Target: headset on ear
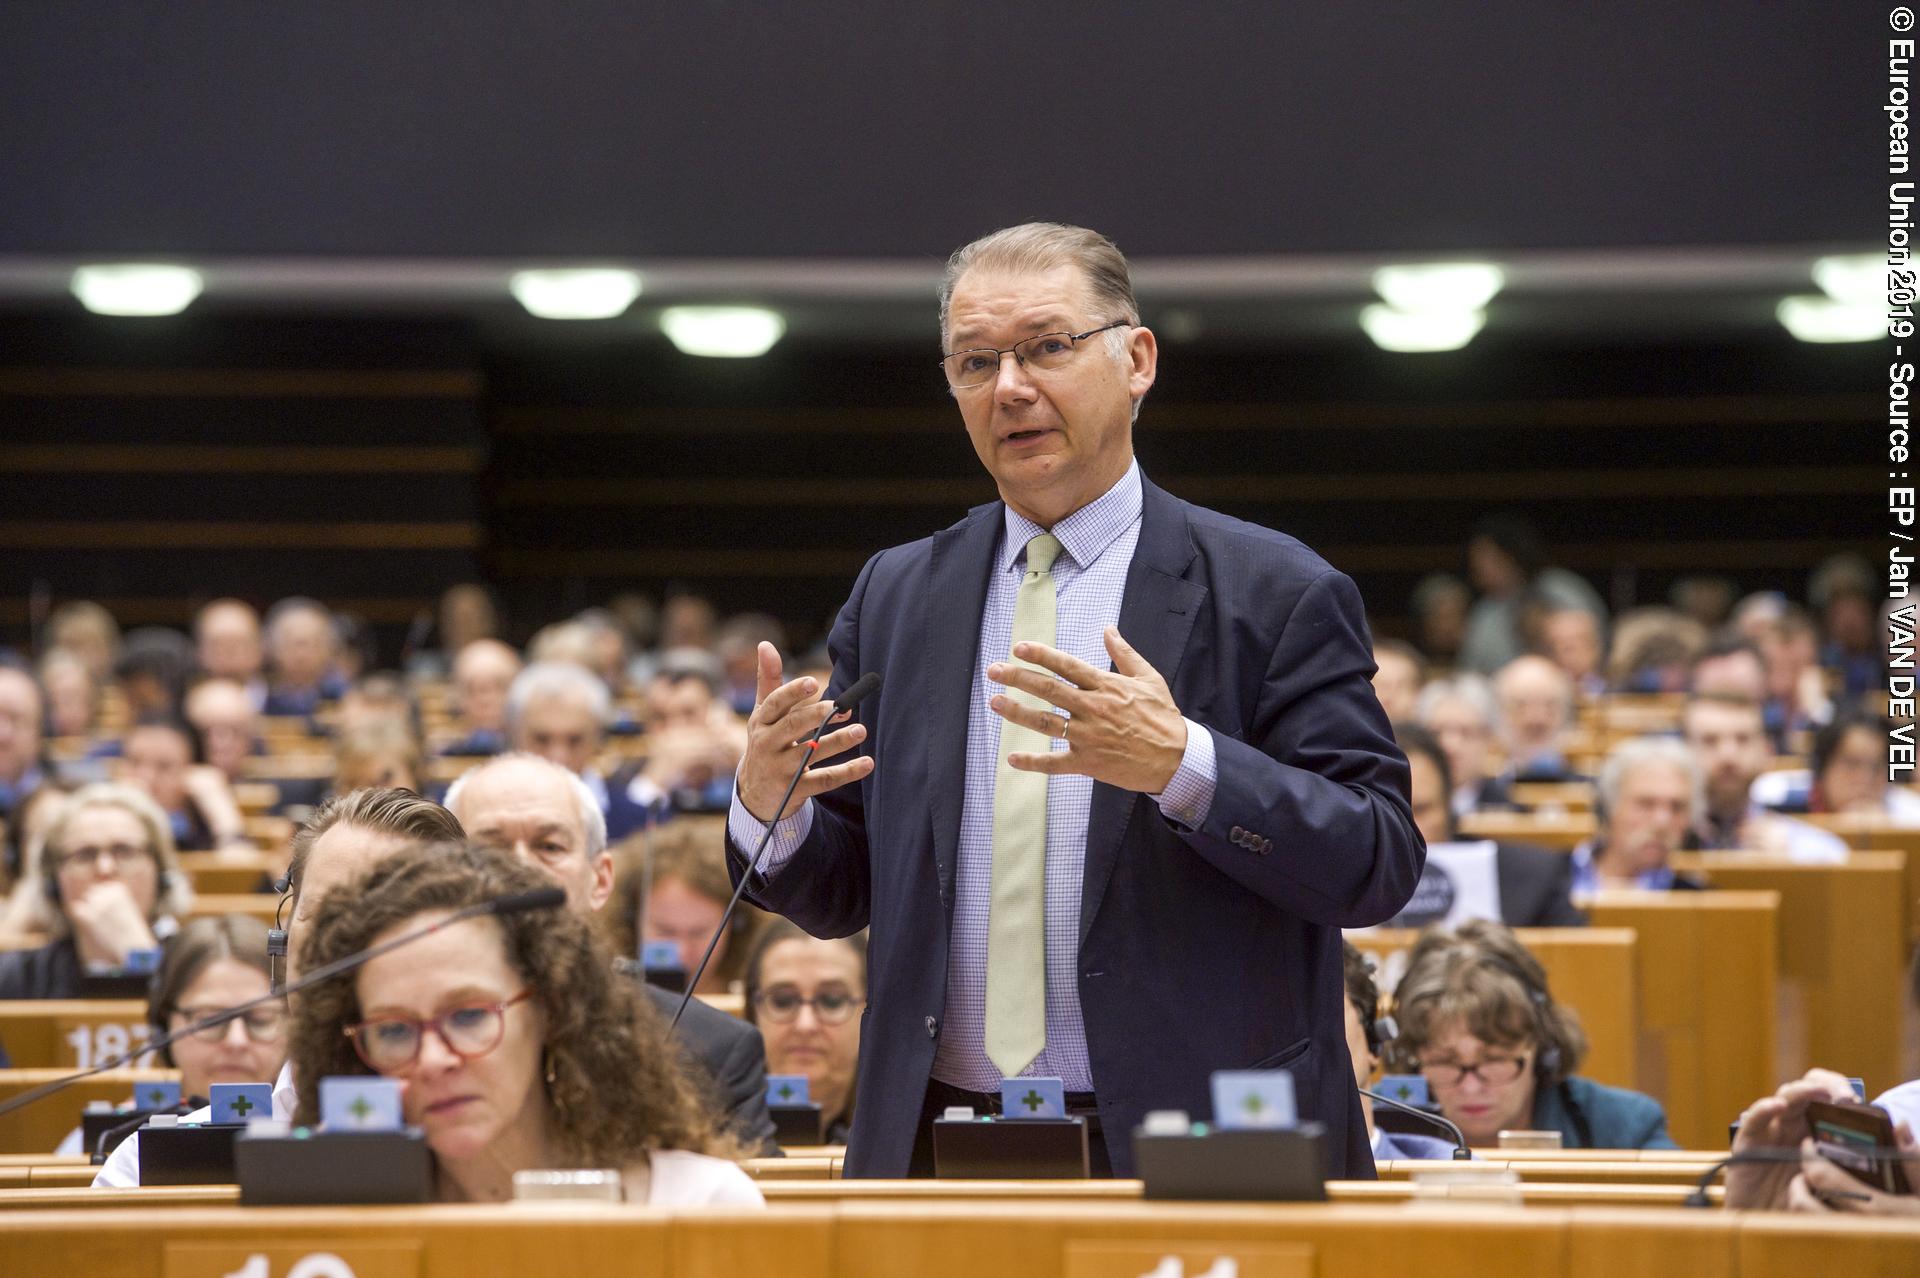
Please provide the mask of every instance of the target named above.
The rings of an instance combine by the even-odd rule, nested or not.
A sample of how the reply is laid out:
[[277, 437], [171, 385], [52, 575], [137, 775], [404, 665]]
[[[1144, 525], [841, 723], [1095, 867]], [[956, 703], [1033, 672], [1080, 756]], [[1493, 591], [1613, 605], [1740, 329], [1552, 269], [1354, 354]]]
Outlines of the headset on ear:
[[1367, 1045], [1370, 1053], [1376, 1057], [1383, 1057], [1388, 1044], [1399, 1036], [1399, 1028], [1394, 1018], [1390, 1015], [1386, 1015], [1367, 1023], [1364, 1027]]
[[1481, 956], [1484, 961], [1510, 975], [1520, 983], [1534, 1006], [1539, 1045], [1535, 1061], [1535, 1074], [1544, 1078], [1559, 1078], [1563, 1061], [1559, 1047], [1548, 1040], [1545, 1033], [1551, 1002], [1549, 995], [1519, 965], [1492, 951], [1482, 948]]
[[291, 883], [289, 877], [284, 876], [272, 885], [282, 896], [276, 908], [274, 926], [268, 930], [266, 948], [268, 957], [270, 990], [277, 992], [284, 987], [285, 966], [288, 949], [288, 935], [284, 923], [284, 913], [291, 900]]

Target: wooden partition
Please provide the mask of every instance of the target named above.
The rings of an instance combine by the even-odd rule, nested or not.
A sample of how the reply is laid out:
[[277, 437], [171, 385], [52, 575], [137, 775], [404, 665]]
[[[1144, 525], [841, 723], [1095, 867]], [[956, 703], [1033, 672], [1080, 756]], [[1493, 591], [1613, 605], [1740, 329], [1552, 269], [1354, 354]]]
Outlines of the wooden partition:
[[1362, 1201], [1321, 1204], [1172, 1204], [1125, 1202], [853, 1202], [772, 1205], [763, 1210], [660, 1210], [549, 1205], [383, 1208], [240, 1209], [179, 1204], [112, 1211], [77, 1209], [8, 1212], [0, 1240], [0, 1272], [27, 1274], [119, 1274], [158, 1278], [225, 1278], [253, 1262], [273, 1278], [320, 1251], [336, 1256], [360, 1278], [468, 1278], [483, 1274], [644, 1274], [665, 1278], [748, 1272], [764, 1278], [1121, 1278], [1173, 1272], [1197, 1278], [1229, 1258], [1238, 1278], [1368, 1278], [1415, 1268], [1425, 1278], [1567, 1278], [1652, 1273], [1738, 1278], [1817, 1272], [1861, 1278], [1911, 1274], [1920, 1226], [1891, 1221], [1797, 1220], [1718, 1211]]
[[[50, 1154], [80, 1121], [80, 1115], [89, 1101], [99, 1100], [118, 1105], [130, 1101], [137, 1083], [158, 1080], [178, 1081], [178, 1070], [113, 1070], [78, 1081], [64, 1092], [0, 1117], [0, 1153], [33, 1153]], [[65, 1075], [68, 1071], [53, 1069], [0, 1069], [0, 1102]], [[0, 1273], [8, 1272], [0, 1265]]]
[[195, 918], [238, 913], [257, 918], [271, 927], [280, 898], [273, 893], [251, 893], [196, 894], [188, 916]]
[[[1635, 934], [1628, 928], [1570, 928], [1566, 929], [1518, 929], [1517, 936], [1544, 965], [1555, 998], [1577, 1012], [1592, 1041], [1592, 1050], [1580, 1073], [1601, 1083], [1638, 1088], [1640, 1025], [1636, 988]], [[1377, 958], [1384, 993], [1404, 970], [1405, 955], [1419, 935], [1413, 930], [1379, 930], [1350, 933], [1347, 938], [1360, 950]]]
[[[182, 868], [190, 878], [196, 893], [217, 896], [258, 894], [261, 881], [278, 875], [284, 867], [286, 856], [262, 852], [218, 852], [182, 852], [179, 857]], [[290, 836], [290, 825], [283, 818], [250, 818], [251, 821], [276, 822], [289, 827], [285, 833]]]
[[1555, 814], [1488, 811], [1473, 813], [1461, 818], [1459, 825], [1460, 837], [1464, 839], [1481, 839], [1532, 844], [1559, 850], [1568, 850], [1594, 837], [1597, 826], [1592, 812], [1574, 812]]
[[1677, 855], [1675, 866], [1705, 878], [1714, 888], [1771, 890], [1779, 893], [1779, 1073], [1792, 1078], [1814, 1064], [1865, 1080], [1870, 1097], [1916, 1074], [1902, 1058], [1906, 988], [1906, 853], [1855, 853], [1842, 865], [1798, 865], [1781, 858], [1745, 853], [1698, 853]]
[[32, 1000], [0, 1001], [0, 1044], [4, 1044], [13, 1068], [85, 1069], [147, 1043], [150, 1033], [143, 999], [91, 999], [87, 1000]]
[[1809, 816], [1805, 819], [1840, 836], [1854, 849], [1902, 851], [1906, 856], [1904, 887], [1902, 895], [1909, 945], [1920, 944], [1920, 827], [1896, 825], [1884, 816], [1876, 814], [1827, 814]]
[[1698, 1149], [1725, 1148], [1729, 1125], [1751, 1101], [1771, 1092], [1780, 1082], [1775, 1043], [1779, 893], [1771, 891], [1657, 892], [1609, 891], [1596, 894], [1587, 904], [1595, 926], [1633, 928], [1637, 934], [1635, 984], [1640, 1020], [1639, 1089], [1663, 1101], [1671, 1133], [1680, 1145]]

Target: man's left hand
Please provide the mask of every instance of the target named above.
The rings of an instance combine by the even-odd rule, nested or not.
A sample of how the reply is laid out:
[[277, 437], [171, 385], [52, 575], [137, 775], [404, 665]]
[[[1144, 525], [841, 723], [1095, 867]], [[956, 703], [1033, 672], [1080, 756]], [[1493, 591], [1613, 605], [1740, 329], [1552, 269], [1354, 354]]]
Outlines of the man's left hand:
[[1104, 640], [1115, 668], [1104, 672], [1058, 649], [1026, 641], [1014, 646], [1013, 657], [1044, 668], [1045, 673], [1008, 662], [995, 663], [986, 671], [990, 680], [1034, 695], [1054, 709], [1032, 707], [1006, 694], [995, 694], [989, 705], [1002, 718], [1051, 737], [1064, 737], [1067, 749], [1045, 753], [1012, 753], [1007, 760], [1014, 769], [1051, 774], [1079, 774], [1130, 791], [1157, 794], [1166, 789], [1184, 757], [1188, 728], [1164, 678], [1125, 641], [1116, 627], [1107, 627]]

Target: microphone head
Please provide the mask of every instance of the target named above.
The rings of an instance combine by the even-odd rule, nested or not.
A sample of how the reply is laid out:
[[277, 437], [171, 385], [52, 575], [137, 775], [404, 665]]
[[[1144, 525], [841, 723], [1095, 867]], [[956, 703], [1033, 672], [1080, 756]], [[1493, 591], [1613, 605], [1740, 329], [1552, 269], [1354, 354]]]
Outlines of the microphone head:
[[870, 672], [862, 676], [835, 700], [834, 707], [836, 711], [844, 711], [852, 708], [880, 687], [881, 677], [878, 672]]
[[492, 915], [499, 916], [534, 910], [543, 910], [564, 906], [566, 899], [565, 889], [557, 886], [549, 886], [500, 898], [490, 903], [486, 912]]

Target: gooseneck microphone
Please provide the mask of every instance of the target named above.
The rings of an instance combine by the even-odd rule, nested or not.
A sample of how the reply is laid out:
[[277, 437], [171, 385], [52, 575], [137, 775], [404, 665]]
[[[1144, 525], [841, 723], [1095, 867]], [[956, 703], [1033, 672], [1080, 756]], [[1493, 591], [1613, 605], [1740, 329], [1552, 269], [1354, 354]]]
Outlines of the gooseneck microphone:
[[88, 1077], [123, 1066], [149, 1052], [157, 1052], [181, 1038], [225, 1024], [266, 1003], [280, 999], [356, 969], [367, 962], [468, 919], [485, 916], [498, 916], [559, 907], [565, 903], [565, 891], [556, 885], [489, 900], [462, 909], [441, 920], [327, 964], [291, 984], [212, 1015], [92, 1067], [36, 1087], [0, 1103], [0, 1116], [59, 1092]]
[[881, 685], [881, 676], [876, 672], [867, 672], [834, 699], [832, 714], [806, 739], [803, 757], [775, 810], [776, 819], [768, 824], [695, 970], [689, 977], [684, 994], [669, 1025], [669, 1035], [673, 1034], [709, 963], [720, 938], [725, 934], [744, 891], [756, 873], [779, 818], [812, 760], [812, 753], [821, 737], [840, 714], [850, 710], [874, 692]]
[[1453, 1160], [1469, 1160], [1472, 1156], [1461, 1129], [1443, 1116], [1402, 1102], [1365, 1088], [1359, 1088], [1360, 1094], [1380, 1104], [1423, 1120], [1446, 1132], [1455, 1145], [1452, 1156]]

